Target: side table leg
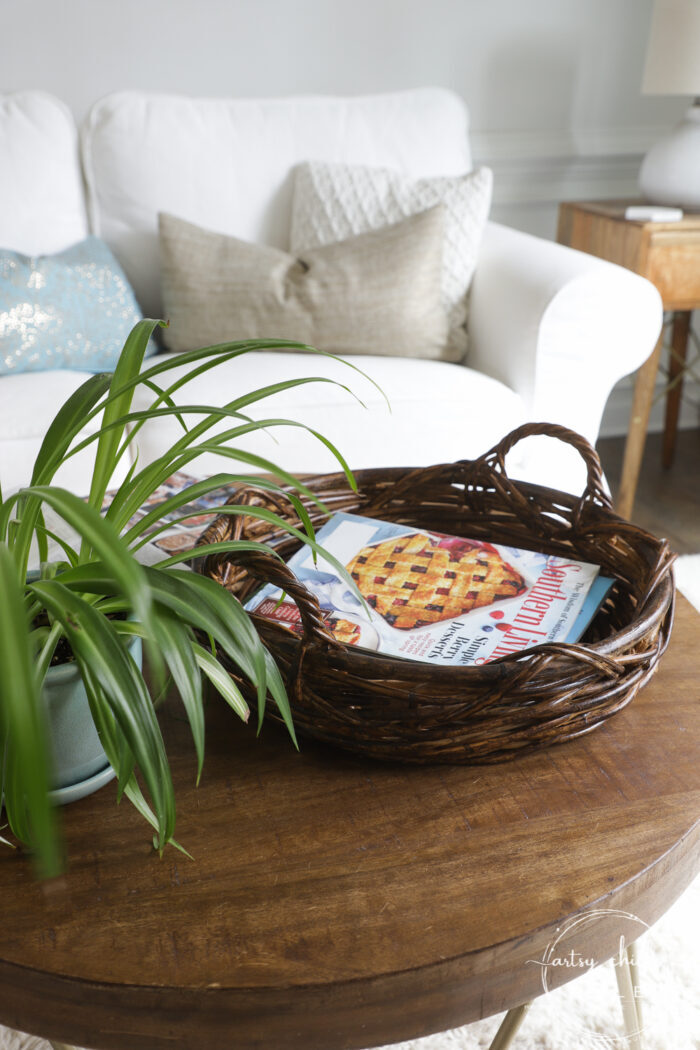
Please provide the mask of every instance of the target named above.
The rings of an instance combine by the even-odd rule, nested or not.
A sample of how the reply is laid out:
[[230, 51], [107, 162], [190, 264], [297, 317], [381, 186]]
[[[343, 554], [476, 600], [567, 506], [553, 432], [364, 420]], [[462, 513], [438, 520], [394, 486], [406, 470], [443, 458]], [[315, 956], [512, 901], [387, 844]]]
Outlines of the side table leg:
[[678, 311], [674, 313], [668, 375], [669, 385], [666, 401], [662, 461], [665, 468], [669, 468], [673, 461], [680, 408], [691, 316], [691, 311]]
[[647, 429], [663, 342], [663, 331], [653, 352], [637, 373], [630, 421], [624, 455], [620, 488], [616, 510], [624, 518], [631, 517], [644, 448]]
[[639, 982], [636, 951], [632, 952], [628, 946], [614, 962], [620, 1000], [622, 1007], [625, 1033], [629, 1050], [642, 1050], [641, 1034], [642, 1030], [641, 1007], [639, 992]]
[[639, 973], [638, 956], [637, 945], [635, 941], [626, 948], [633, 990], [634, 1001], [636, 1008], [638, 1029], [641, 1031], [643, 1026], [641, 988]]
[[507, 1050], [511, 1045], [532, 1003], [526, 1003], [518, 1007], [509, 1010], [505, 1016], [489, 1047], [489, 1050]]

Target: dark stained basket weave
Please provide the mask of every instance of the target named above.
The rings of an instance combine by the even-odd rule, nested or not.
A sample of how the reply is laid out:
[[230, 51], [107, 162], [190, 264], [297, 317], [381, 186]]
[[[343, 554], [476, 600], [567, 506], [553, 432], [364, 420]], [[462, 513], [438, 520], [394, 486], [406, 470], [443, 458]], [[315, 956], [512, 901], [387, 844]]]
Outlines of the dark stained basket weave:
[[[304, 499], [316, 529], [333, 513], [344, 511], [441, 532], [578, 558], [596, 564], [617, 582], [579, 644], [546, 644], [478, 666], [456, 667], [407, 660], [349, 646], [335, 639], [325, 627], [317, 601], [276, 557], [254, 551], [201, 558], [197, 567], [245, 602], [266, 581], [281, 587], [298, 604], [304, 627], [303, 637], [258, 616], [251, 616], [258, 631], [276, 659], [287, 685], [297, 731], [371, 757], [409, 762], [480, 763], [499, 761], [585, 734], [627, 705], [653, 673], [670, 636], [674, 606], [673, 559], [667, 544], [614, 514], [604, 489], [598, 455], [581, 436], [556, 425], [528, 424], [513, 432], [480, 459], [424, 468], [371, 469], [356, 472], [358, 492], [352, 492], [342, 472], [304, 480], [328, 510], [324, 511]], [[587, 487], [580, 497], [508, 479], [503, 462], [507, 453], [522, 437], [547, 434], [575, 446], [587, 464]], [[253, 517], [220, 515], [199, 539], [200, 544], [235, 538], [263, 541], [287, 559], [301, 545], [296, 539]], [[287, 498], [255, 488], [242, 488], [230, 502], [268, 508], [298, 526], [297, 515]]]

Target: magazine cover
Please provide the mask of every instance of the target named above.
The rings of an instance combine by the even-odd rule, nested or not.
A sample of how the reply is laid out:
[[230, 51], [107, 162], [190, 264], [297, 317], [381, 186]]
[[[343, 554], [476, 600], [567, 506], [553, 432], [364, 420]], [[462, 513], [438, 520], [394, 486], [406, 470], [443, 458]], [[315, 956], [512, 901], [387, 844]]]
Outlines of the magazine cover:
[[[220, 487], [207, 495], [198, 497], [178, 509], [162, 516], [146, 528], [147, 542], [136, 551], [136, 557], [141, 563], [151, 565], [178, 553], [190, 550], [194, 547], [199, 536], [210, 522], [216, 518], [217, 510], [236, 489], [234, 484]], [[127, 524], [125, 531], [147, 514], [200, 479], [179, 471], [169, 477], [152, 495], [150, 499], [138, 510]], [[70, 544], [80, 544], [80, 536], [68, 526], [60, 515], [47, 506], [43, 512], [48, 528]], [[64, 556], [63, 548], [54, 540], [49, 538], [48, 548], [49, 560], [61, 560]], [[104, 516], [113, 499], [117, 490], [110, 490], [106, 493], [101, 510]], [[189, 568], [189, 562], [185, 561], [180, 565], [184, 569]]]
[[[180, 507], [161, 517], [147, 529], [151, 540], [141, 548], [139, 560], [148, 564], [153, 564], [167, 557], [192, 549], [200, 535], [216, 517], [216, 511], [235, 490], [236, 485], [223, 486]], [[178, 472], [170, 477], [158, 488], [130, 521], [129, 526], [167, 500], [200, 480], [183, 472]], [[181, 562], [181, 568], [189, 568], [189, 562]], [[103, 512], [107, 509], [104, 503]]]
[[[199, 536], [217, 516], [217, 510], [235, 490], [236, 485], [222, 486], [205, 495], [198, 497], [175, 510], [161, 516], [144, 531], [149, 540], [139, 548], [136, 557], [144, 564], [154, 564], [170, 556], [193, 549]], [[183, 472], [177, 472], [167, 479], [140, 508], [127, 524], [125, 531], [142, 518], [172, 497], [193, 485], [199, 479]], [[115, 495], [115, 491], [107, 491], [101, 513], [105, 514]], [[180, 567], [187, 570], [189, 562], [183, 561]]]
[[[613, 581], [599, 575], [598, 565], [477, 540], [469, 540], [340, 512], [316, 533], [319, 544], [343, 566], [355, 587], [333, 563], [302, 547], [288, 562], [295, 574], [317, 598], [331, 633], [345, 643], [409, 659], [456, 665], [476, 665], [550, 641], [568, 642], [578, 640], [602, 602]], [[297, 606], [278, 589], [269, 584], [247, 602], [245, 608], [299, 633], [303, 630]]]

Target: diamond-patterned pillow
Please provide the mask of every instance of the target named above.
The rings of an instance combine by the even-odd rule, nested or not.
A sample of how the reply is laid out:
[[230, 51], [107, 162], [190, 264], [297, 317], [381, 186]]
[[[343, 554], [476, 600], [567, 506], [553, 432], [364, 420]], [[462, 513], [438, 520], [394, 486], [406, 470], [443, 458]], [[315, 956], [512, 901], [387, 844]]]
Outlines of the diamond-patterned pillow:
[[466, 327], [469, 289], [476, 265], [481, 240], [490, 209], [492, 189], [492, 171], [484, 167], [462, 176], [431, 177], [415, 179], [394, 171], [369, 167], [312, 161], [296, 166], [289, 250], [294, 253], [338, 241], [388, 225], [442, 203], [445, 213], [445, 228], [441, 285], [443, 305], [447, 313], [449, 330], [445, 359], [457, 361], [464, 359], [467, 342]]

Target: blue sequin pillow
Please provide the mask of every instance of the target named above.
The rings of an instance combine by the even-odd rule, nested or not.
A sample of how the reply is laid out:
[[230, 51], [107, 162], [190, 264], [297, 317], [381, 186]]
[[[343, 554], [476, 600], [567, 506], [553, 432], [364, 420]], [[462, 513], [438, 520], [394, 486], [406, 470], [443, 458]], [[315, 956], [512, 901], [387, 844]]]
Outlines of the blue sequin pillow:
[[71, 369], [96, 372], [113, 370], [128, 334], [142, 316], [127, 278], [108, 246], [97, 237], [89, 237], [57, 254], [40, 256], [28, 256], [0, 248], [0, 375], [55, 369]]

